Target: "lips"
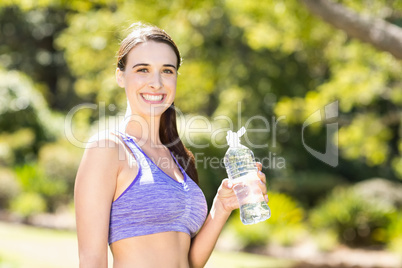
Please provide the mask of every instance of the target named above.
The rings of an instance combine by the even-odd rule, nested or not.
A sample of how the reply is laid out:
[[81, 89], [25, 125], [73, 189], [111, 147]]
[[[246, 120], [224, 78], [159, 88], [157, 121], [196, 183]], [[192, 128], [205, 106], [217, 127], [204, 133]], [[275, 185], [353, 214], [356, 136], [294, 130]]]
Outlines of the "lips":
[[166, 94], [153, 94], [143, 93], [141, 94], [140, 94], [144, 101], [148, 103], [152, 103], [156, 104], [158, 103], [162, 103], [165, 98]]

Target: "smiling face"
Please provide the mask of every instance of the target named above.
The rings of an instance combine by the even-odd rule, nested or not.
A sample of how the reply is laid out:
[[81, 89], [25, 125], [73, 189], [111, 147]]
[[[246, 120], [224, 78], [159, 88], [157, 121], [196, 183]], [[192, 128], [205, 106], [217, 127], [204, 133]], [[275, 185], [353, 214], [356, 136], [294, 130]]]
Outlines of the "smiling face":
[[164, 43], [152, 41], [147, 41], [136, 46], [128, 53], [126, 65], [124, 72], [117, 67], [116, 73], [116, 77], [118, 85], [125, 88], [132, 114], [139, 115], [143, 117], [160, 116], [174, 101], [176, 91], [177, 75], [177, 67], [178, 63], [176, 54], [170, 46]]

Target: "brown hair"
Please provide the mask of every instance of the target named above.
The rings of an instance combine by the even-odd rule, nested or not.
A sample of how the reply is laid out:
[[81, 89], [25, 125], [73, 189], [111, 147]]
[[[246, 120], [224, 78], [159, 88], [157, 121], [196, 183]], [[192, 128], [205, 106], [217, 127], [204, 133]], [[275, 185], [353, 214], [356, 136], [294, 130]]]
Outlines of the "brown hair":
[[[182, 142], [178, 134], [176, 119], [176, 113], [174, 103], [161, 115], [159, 134], [161, 141], [173, 154], [179, 163], [184, 169], [191, 179], [198, 184], [198, 174], [196, 169], [194, 156], [185, 146]], [[140, 23], [135, 23], [130, 26], [130, 32], [121, 43], [117, 58], [117, 67], [124, 72], [126, 65], [128, 53], [137, 45], [149, 41], [164, 43], [170, 46], [173, 50], [177, 57], [177, 70], [179, 69], [181, 62], [181, 57], [177, 46], [173, 40], [164, 30], [152, 25]]]

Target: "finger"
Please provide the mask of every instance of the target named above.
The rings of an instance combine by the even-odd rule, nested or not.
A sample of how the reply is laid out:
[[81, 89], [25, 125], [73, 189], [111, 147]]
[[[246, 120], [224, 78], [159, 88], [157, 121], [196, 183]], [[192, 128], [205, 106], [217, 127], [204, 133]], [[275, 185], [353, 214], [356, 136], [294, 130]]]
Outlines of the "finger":
[[227, 179], [224, 179], [222, 183], [223, 187], [227, 188], [228, 189], [232, 189], [233, 185], [233, 184], [230, 180], [226, 178]]
[[259, 186], [259, 187], [261, 191], [263, 195], [264, 193], [264, 195], [267, 194], [267, 188], [265, 184], [260, 183]]
[[263, 172], [259, 171], [258, 172], [257, 174], [261, 181], [265, 184], [266, 184], [266, 176]]
[[260, 162], [256, 162], [256, 165], [259, 171], [262, 171], [262, 164]]
[[264, 198], [267, 203], [269, 202], [269, 198], [267, 194], [266, 195], [265, 193]]

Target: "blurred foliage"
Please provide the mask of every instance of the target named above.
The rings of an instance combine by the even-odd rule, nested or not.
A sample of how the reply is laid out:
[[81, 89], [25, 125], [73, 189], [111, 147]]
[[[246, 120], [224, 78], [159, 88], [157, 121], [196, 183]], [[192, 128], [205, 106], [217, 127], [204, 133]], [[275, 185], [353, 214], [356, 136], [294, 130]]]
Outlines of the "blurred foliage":
[[[53, 212], [61, 205], [69, 203], [73, 196], [74, 180], [76, 171], [78, 167], [78, 162], [80, 158], [76, 155], [72, 154], [66, 148], [56, 145], [49, 144], [41, 149], [39, 163], [26, 164], [15, 168], [15, 173], [23, 194], [33, 193], [35, 197], [41, 198], [43, 201], [48, 211]], [[22, 197], [22, 203], [28, 198]], [[31, 194], [27, 196], [31, 198]]]
[[394, 207], [378, 202], [374, 199], [366, 198], [358, 194], [354, 188], [351, 187], [347, 188], [335, 188], [329, 196], [318, 206], [310, 212], [309, 220], [313, 228], [322, 229], [334, 229], [338, 235], [338, 240], [348, 245], [356, 246], [382, 244], [387, 242], [386, 233], [386, 229], [389, 223], [389, 215], [395, 211]]
[[402, 184], [397, 182], [393, 182], [383, 178], [370, 178], [372, 179], [365, 180], [358, 183], [353, 186], [357, 194], [364, 198], [372, 200], [372, 201], [380, 204], [385, 207], [391, 207], [397, 209], [402, 209]]
[[36, 159], [40, 146], [47, 141], [54, 140], [57, 136], [61, 136], [63, 128], [62, 122], [62, 118], [60, 114], [50, 110], [45, 99], [40, 91], [27, 76], [20, 72], [14, 71], [6, 71], [0, 69], [0, 92], [1, 96], [0, 101], [0, 138], [1, 136], [0, 145], [2, 149], [0, 155], [0, 162], [4, 162], [12, 165], [13, 163], [17, 164]]
[[10, 208], [14, 213], [16, 213], [26, 221], [29, 221], [29, 217], [39, 213], [47, 211], [46, 210], [46, 203], [42, 196], [40, 194], [33, 192], [25, 192], [20, 195], [19, 195], [11, 201]]
[[[314, 208], [311, 222], [319, 229], [316, 235], [326, 241], [321, 247], [325, 250], [334, 246], [334, 232], [346, 243], [372, 243], [392, 240], [393, 249], [402, 243], [387, 230], [399, 230], [399, 216], [385, 217], [386, 211], [368, 202], [360, 190], [336, 190], [325, 200], [326, 195], [336, 187], [379, 177], [399, 185], [402, 178], [402, 96], [401, 63], [390, 55], [351, 38], [310, 14], [300, 1], [248, 1], [232, 0], [176, 1], [73, 0], [69, 1], [47, 0], [34, 1], [20, 0], [4, 0], [0, 4], [0, 203], [2, 208], [11, 207], [26, 216], [43, 210], [54, 211], [60, 206], [71, 202], [76, 169], [86, 140], [99, 130], [116, 126], [124, 113], [126, 102], [124, 90], [118, 87], [114, 78], [116, 53], [129, 25], [137, 21], [149, 22], [165, 29], [177, 43], [182, 54], [183, 63], [180, 69], [175, 103], [178, 109], [180, 135], [196, 156], [201, 184], [210, 205], [222, 179], [227, 176], [220, 161], [227, 149], [225, 137], [228, 129], [236, 130], [245, 124], [249, 131], [242, 141], [264, 165], [263, 171], [267, 174], [272, 215], [270, 220], [247, 229], [237, 228], [247, 244], [274, 242], [289, 246], [305, 234], [304, 210]], [[301, 140], [302, 127], [307, 118], [319, 109], [324, 116], [323, 107], [337, 99], [339, 105], [339, 115], [334, 122], [339, 124], [338, 138], [331, 141], [339, 146], [339, 166], [331, 167], [310, 155]], [[336, 0], [361, 14], [382, 18], [402, 28], [402, 3], [395, 0]], [[305, 143], [320, 152], [326, 151], [327, 121], [323, 119], [305, 129]], [[367, 231], [366, 225], [370, 227], [370, 234], [361, 238], [358, 234]], [[326, 213], [326, 206], [335, 209], [335, 214]], [[229, 226], [241, 223], [236, 216]], [[355, 233], [355, 239], [347, 240], [348, 233]], [[391, 202], [393, 207], [400, 209], [400, 204]]]
[[338, 235], [336, 231], [332, 229], [322, 229], [311, 233], [313, 234], [312, 235], [313, 240], [317, 246], [317, 247], [320, 251], [327, 252], [335, 249], [339, 244], [338, 239]]
[[269, 195], [269, 202], [268, 204], [271, 210], [271, 216], [268, 220], [252, 225], [243, 225], [240, 219], [240, 215], [239, 210], [236, 210], [229, 221], [227, 228], [235, 231], [236, 235], [240, 242], [245, 247], [250, 247], [258, 245], [262, 245], [268, 243], [276, 243], [285, 246], [291, 246], [300, 241], [306, 234], [307, 229], [303, 221], [305, 212], [303, 208], [300, 207], [294, 199], [286, 194], [271, 192]]
[[334, 174], [317, 172], [306, 171], [302, 172], [302, 171], [297, 173], [278, 178], [275, 183], [272, 187], [274, 191], [278, 191], [289, 194], [294, 197], [298, 200], [306, 207], [312, 207], [316, 204], [316, 200], [319, 200], [323, 198], [335, 187], [341, 185], [346, 185], [347, 183], [344, 178], [338, 176]]
[[67, 199], [72, 197], [73, 190], [74, 186], [74, 181], [76, 173], [81, 157], [82, 151], [74, 147], [69, 144], [55, 143], [49, 143], [42, 147], [39, 153], [39, 159], [38, 166], [43, 170], [44, 176], [50, 180], [55, 183], [61, 183], [65, 185], [66, 190], [60, 193], [61, 194], [67, 195]]
[[402, 210], [397, 211], [399, 212], [393, 213], [390, 217], [390, 223], [387, 229], [387, 235], [388, 245], [389, 249], [397, 253], [399, 253], [402, 248], [402, 238], [400, 234], [402, 233]]
[[10, 202], [13, 198], [17, 196], [20, 191], [20, 189], [15, 177], [16, 177], [13, 171], [9, 169], [4, 168], [0, 168], [0, 209], [3, 209], [8, 208]]

